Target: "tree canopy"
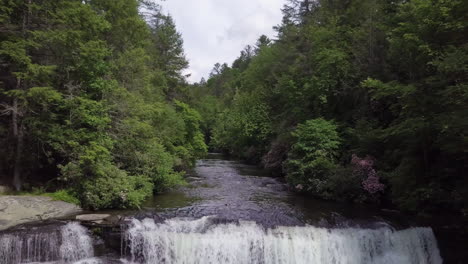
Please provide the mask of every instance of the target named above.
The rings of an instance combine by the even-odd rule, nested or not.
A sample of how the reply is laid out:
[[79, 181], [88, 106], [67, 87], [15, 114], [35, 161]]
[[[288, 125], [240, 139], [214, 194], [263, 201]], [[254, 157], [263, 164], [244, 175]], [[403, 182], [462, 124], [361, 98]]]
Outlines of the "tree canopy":
[[195, 160], [207, 151], [200, 128], [201, 116], [189, 106], [177, 100], [187, 84], [181, 72], [188, 64], [184, 56], [182, 39], [169, 15], [163, 15], [159, 6], [135, 0], [97, 0], [87, 1], [75, 0], [41, 1], [2, 0], [0, 6], [0, 135], [0, 173], [2, 181], [13, 184], [17, 190], [40, 187], [50, 190], [64, 189], [78, 198], [84, 207], [93, 209], [138, 207], [154, 191], [158, 192], [183, 183], [183, 170], [191, 166]]
[[468, 6], [466, 1], [422, 0], [400, 1], [370, 0], [357, 1], [305, 0], [289, 0], [283, 9], [284, 19], [276, 28], [278, 38], [271, 40], [260, 37], [253, 53], [248, 46], [230, 66], [213, 72], [208, 81], [195, 85], [192, 97], [193, 104], [203, 115], [204, 122], [212, 124], [202, 128], [210, 139], [211, 147], [282, 172], [293, 187], [323, 198], [337, 200], [343, 199], [362, 202], [389, 202], [403, 209], [426, 211], [442, 208], [466, 213], [468, 206], [467, 153], [468, 57]]
[[253, 45], [248, 45], [232, 63], [216, 63], [208, 79], [189, 85], [182, 72], [188, 67], [181, 36], [171, 16], [163, 13], [160, 6], [151, 1], [129, 0], [0, 0], [0, 182], [13, 185], [17, 190], [37, 188], [65, 193], [89, 209], [138, 207], [150, 195], [184, 183], [184, 172], [209, 150], [221, 151], [264, 167], [284, 177], [295, 190], [325, 199], [388, 204], [411, 211], [430, 212], [441, 208], [464, 214], [468, 212], [467, 152], [468, 110], [468, 5], [465, 0], [312, 0], [288, 0], [283, 9], [283, 21], [275, 28], [277, 36], [271, 39], [262, 34]]

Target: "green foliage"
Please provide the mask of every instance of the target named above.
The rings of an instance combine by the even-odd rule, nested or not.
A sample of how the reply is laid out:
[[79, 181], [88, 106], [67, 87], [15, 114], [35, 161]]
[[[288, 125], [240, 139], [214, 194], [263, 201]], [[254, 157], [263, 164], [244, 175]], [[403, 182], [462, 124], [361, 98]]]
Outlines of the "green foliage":
[[306, 121], [304, 124], [299, 124], [292, 134], [296, 142], [292, 146], [285, 163], [286, 173], [286, 178], [290, 184], [300, 191], [306, 191], [325, 198], [329, 198], [331, 191], [329, 181], [337, 167], [336, 160], [336, 152], [339, 148], [340, 140], [337, 130], [337, 126], [332, 122], [321, 118]]
[[50, 197], [55, 200], [60, 201], [62, 201], [78, 205], [80, 205], [80, 201], [73, 192], [72, 192], [68, 190], [58, 190], [58, 191], [51, 193], [46, 193], [45, 195]]
[[[58, 198], [76, 202], [72, 198], [75, 194], [85, 208], [96, 209], [138, 207], [149, 196], [184, 183], [182, 168], [186, 169], [207, 151], [200, 125], [201, 116], [193, 109], [183, 102], [186, 85], [182, 70], [187, 67], [181, 38], [171, 17], [164, 15], [158, 5], [136, 0], [59, 1], [28, 1], [11, 0], [2, 2], [0, 9], [0, 20], [4, 29], [0, 33], [0, 141], [0, 181], [11, 182], [12, 174], [19, 175], [18, 189], [23, 183], [39, 187], [45, 182], [53, 182], [55, 187], [67, 189], [53, 194]], [[146, 8], [145, 16], [139, 12], [139, 8]]]
[[137, 207], [152, 194], [153, 186], [149, 178], [142, 176], [135, 176], [129, 177], [126, 172], [107, 162], [101, 162], [96, 164], [91, 168], [86, 168], [92, 173], [94, 173], [94, 177], [90, 179], [84, 179], [81, 185], [78, 189], [79, 197], [83, 206], [95, 210], [107, 208], [133, 208]]
[[51, 197], [53, 200], [58, 201], [63, 201], [69, 203], [75, 204], [76, 205], [80, 205], [80, 201], [77, 197], [77, 196], [73, 190], [64, 189], [58, 190], [54, 192], [47, 192], [44, 187], [34, 187], [29, 191], [25, 191], [17, 192], [9, 191], [6, 193], [0, 193], [0, 194], [9, 195], [29, 196], [33, 195], [34, 196], [44, 196]]
[[228, 111], [221, 113], [218, 117], [218, 122], [214, 128], [211, 140], [214, 148], [224, 150], [230, 150], [235, 154], [244, 158], [255, 159], [259, 159], [257, 151], [264, 148], [264, 145], [268, 140], [272, 133], [271, 123], [268, 116], [269, 110], [268, 106], [263, 102], [262, 97], [254, 94], [238, 94], [234, 97], [232, 108]]
[[348, 167], [342, 167], [340, 166], [335, 168], [332, 174], [328, 178], [326, 182], [326, 186], [324, 189], [328, 191], [323, 193], [322, 192], [321, 197], [325, 199], [334, 200], [345, 202], [349, 202], [362, 203], [370, 201], [374, 197], [370, 197], [365, 192], [362, 187], [362, 179], [359, 175], [354, 172], [352, 168]]
[[[442, 0], [386, 1], [363, 0], [359, 1], [293, 1], [288, 2], [283, 10], [284, 14], [283, 23], [277, 27], [278, 40], [271, 42], [259, 40], [256, 49], [248, 45], [230, 67], [226, 64], [216, 64], [209, 79], [193, 86], [192, 100], [211, 123], [204, 131], [211, 137], [211, 146], [238, 156], [256, 161], [264, 160], [267, 167], [274, 165], [277, 170], [279, 161], [288, 157], [288, 180], [328, 199], [346, 199], [360, 201], [385, 199], [404, 209], [434, 211], [441, 208], [462, 212], [466, 211], [468, 196], [466, 175], [467, 123], [468, 86], [467, 5], [464, 0], [446, 1]], [[301, 149], [297, 136], [290, 138], [286, 137], [297, 125], [318, 117], [338, 121], [343, 141], [334, 151], [337, 160], [316, 154], [317, 149]], [[350, 157], [354, 154], [364, 157], [370, 155], [375, 162], [375, 170], [387, 187], [382, 197], [364, 197], [361, 179], [355, 175], [346, 176]], [[202, 111], [207, 104], [219, 106], [215, 111]], [[310, 178], [314, 180], [309, 185], [302, 185]]]
[[292, 134], [295, 137], [296, 141], [291, 150], [295, 155], [306, 158], [324, 157], [329, 158], [333, 158], [336, 154], [335, 152], [338, 148], [340, 141], [337, 131], [337, 127], [333, 122], [318, 118], [320, 119], [309, 120], [302, 124], [300, 124]]
[[[204, 140], [204, 137], [200, 129], [201, 117], [199, 113], [188, 105], [182, 102], [175, 100], [174, 102], [176, 106], [177, 112], [184, 122], [184, 127], [182, 131], [184, 132], [184, 139], [181, 146], [176, 147], [176, 152], [178, 152], [180, 156], [178, 156], [184, 160], [190, 160], [193, 166], [196, 159], [201, 157], [206, 154], [207, 150], [207, 146]], [[186, 151], [183, 150], [185, 147]]]
[[[171, 17], [162, 13], [159, 5], [147, 1], [127, 0], [65, 1], [33, 1], [7, 0], [0, 5], [0, 126], [0, 179], [21, 187], [22, 180], [35, 187], [51, 180], [78, 197], [84, 206], [96, 209], [101, 208], [136, 207], [153, 191], [159, 192], [183, 183], [183, 171], [207, 152], [206, 140], [212, 149], [221, 150], [254, 162], [262, 161], [278, 170], [284, 161], [288, 181], [323, 198], [363, 201], [362, 181], [348, 166], [351, 155], [372, 156], [374, 174], [380, 175], [387, 186], [382, 197], [407, 210], [435, 210], [439, 208], [466, 211], [468, 196], [466, 173], [468, 81], [467, 6], [464, 0], [363, 1], [289, 1], [284, 10], [283, 23], [277, 27], [278, 40], [272, 41], [262, 35], [254, 46], [247, 46], [231, 66], [217, 62], [208, 80], [192, 85], [186, 83], [182, 72], [188, 65], [183, 50], [183, 41]], [[140, 15], [140, 7], [149, 12]]]

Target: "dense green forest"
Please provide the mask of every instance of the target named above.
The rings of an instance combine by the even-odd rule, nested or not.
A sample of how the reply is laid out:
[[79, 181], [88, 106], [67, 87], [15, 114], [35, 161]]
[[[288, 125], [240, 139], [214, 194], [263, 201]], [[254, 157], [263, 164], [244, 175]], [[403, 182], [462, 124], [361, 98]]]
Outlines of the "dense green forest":
[[284, 176], [294, 189], [323, 199], [382, 204], [420, 213], [428, 213], [443, 209], [464, 214], [468, 214], [468, 119], [468, 2], [464, 0], [337, 0], [289, 0], [283, 9], [284, 19], [276, 29], [278, 36], [274, 41], [262, 36], [255, 45], [246, 47], [232, 64], [216, 64], [208, 80], [195, 84], [190, 91], [192, 103], [202, 116], [201, 126], [211, 147], [271, 169], [273, 173]]
[[6, 184], [11, 184], [18, 190], [31, 191], [34, 187], [51, 192], [58, 191], [61, 197], [79, 201], [83, 207], [92, 209], [137, 207], [152, 194], [183, 183], [184, 169], [191, 167], [195, 160], [207, 151], [200, 128], [201, 116], [181, 99], [187, 86], [182, 70], [188, 66], [183, 49], [183, 42], [171, 17], [163, 14], [159, 5], [149, 2], [130, 0], [0, 0], [0, 180]]
[[163, 13], [159, 5], [152, 1], [132, 0], [0, 0], [0, 183], [13, 185], [16, 190], [55, 192], [90, 209], [139, 207], [149, 196], [184, 183], [184, 175], [207, 150], [220, 151], [262, 166], [278, 176], [285, 177], [293, 190], [324, 199], [378, 204], [421, 213], [429, 213], [442, 209], [468, 215], [468, 2], [463, 0], [288, 0], [283, 9], [283, 22], [277, 26], [275, 40], [262, 35], [254, 45], [246, 47], [232, 64], [216, 64], [207, 80], [189, 85], [182, 71], [188, 67], [183, 48], [183, 40], [170, 16]]

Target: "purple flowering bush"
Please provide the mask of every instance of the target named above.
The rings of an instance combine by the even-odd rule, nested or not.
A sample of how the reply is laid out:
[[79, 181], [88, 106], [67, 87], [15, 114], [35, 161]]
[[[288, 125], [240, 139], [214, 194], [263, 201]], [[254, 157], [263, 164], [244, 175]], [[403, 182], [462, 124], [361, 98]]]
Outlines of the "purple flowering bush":
[[380, 179], [373, 167], [374, 165], [374, 159], [367, 155], [365, 158], [360, 158], [354, 154], [352, 156], [351, 163], [353, 167], [353, 173], [356, 174], [363, 179], [362, 182], [362, 186], [365, 191], [370, 194], [375, 194], [384, 191], [386, 185], [380, 183]]

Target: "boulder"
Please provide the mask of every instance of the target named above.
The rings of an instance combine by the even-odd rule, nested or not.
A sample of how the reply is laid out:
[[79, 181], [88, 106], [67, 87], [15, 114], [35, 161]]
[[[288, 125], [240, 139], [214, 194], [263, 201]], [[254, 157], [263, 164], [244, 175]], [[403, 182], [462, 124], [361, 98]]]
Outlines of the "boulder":
[[49, 219], [64, 218], [80, 213], [82, 211], [79, 206], [61, 201], [54, 201], [51, 197], [37, 196], [0, 196], [0, 230], [2, 230], [21, 224]]
[[123, 217], [119, 215], [115, 214], [116, 215], [110, 214], [82, 214], [77, 216], [76, 215], [75, 220], [80, 221], [82, 225], [93, 227], [119, 227], [122, 222]]

